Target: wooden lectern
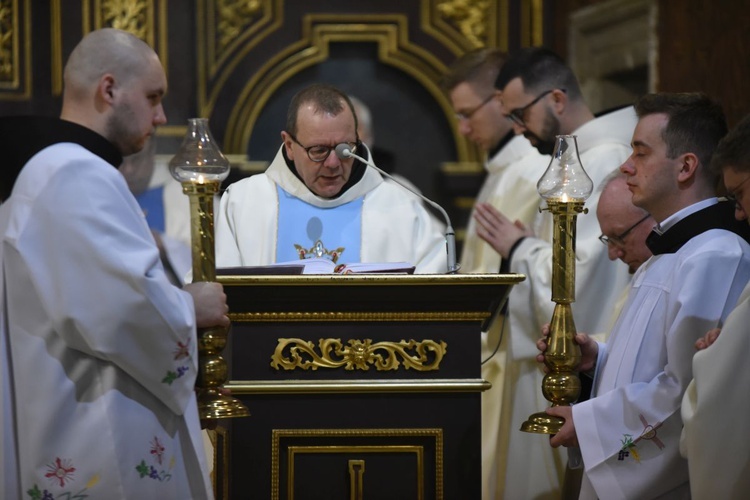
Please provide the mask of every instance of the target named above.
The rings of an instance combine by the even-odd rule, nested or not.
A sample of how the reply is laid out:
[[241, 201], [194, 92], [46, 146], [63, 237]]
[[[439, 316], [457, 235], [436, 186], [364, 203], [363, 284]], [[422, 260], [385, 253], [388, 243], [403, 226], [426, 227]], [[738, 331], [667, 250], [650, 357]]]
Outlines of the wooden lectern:
[[422, 499], [468, 499], [481, 497], [481, 393], [491, 385], [480, 378], [480, 335], [503, 304], [512, 285], [524, 279], [524, 275], [372, 275], [222, 276], [233, 322], [226, 354], [232, 376], [227, 388], [251, 410], [250, 418], [224, 420], [219, 431], [214, 477], [219, 499]]

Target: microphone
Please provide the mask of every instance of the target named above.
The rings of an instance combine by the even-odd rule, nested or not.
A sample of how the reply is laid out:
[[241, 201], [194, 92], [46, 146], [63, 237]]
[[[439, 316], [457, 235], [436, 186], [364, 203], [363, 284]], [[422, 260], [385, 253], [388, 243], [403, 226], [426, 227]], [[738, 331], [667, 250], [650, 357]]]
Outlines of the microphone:
[[353, 153], [348, 143], [340, 143], [334, 149], [336, 154], [339, 159], [355, 158], [374, 169], [382, 175], [390, 179], [403, 188], [416, 196], [440, 212], [444, 218], [446, 223], [446, 231], [445, 235], [447, 252], [447, 260], [448, 274], [455, 274], [459, 269], [456, 257], [455, 233], [448, 215], [446, 211], [441, 206], [405, 185], [389, 174], [378, 167], [373, 163]]

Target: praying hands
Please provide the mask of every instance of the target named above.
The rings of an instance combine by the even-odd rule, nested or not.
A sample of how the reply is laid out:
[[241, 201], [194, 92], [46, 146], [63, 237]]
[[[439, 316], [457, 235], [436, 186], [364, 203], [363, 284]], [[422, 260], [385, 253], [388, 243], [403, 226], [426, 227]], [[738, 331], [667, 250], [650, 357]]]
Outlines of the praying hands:
[[474, 218], [477, 222], [477, 234], [485, 241], [489, 244], [505, 259], [509, 258], [511, 250], [517, 241], [525, 237], [534, 236], [533, 230], [518, 220], [512, 221], [488, 203], [480, 203], [475, 206]]

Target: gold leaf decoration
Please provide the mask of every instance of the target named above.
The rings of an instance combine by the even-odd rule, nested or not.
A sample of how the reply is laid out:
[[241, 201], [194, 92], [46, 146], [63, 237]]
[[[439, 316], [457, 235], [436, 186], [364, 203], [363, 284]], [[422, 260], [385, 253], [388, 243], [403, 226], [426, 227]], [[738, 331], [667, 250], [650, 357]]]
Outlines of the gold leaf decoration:
[[263, 6], [261, 0], [219, 0], [216, 5], [218, 22], [218, 41], [220, 50], [224, 49], [231, 43], [239, 37], [247, 25], [251, 23], [261, 13]]
[[13, 56], [14, 52], [13, 47], [14, 40], [13, 5], [11, 0], [0, 0], [0, 81], [12, 81], [14, 77], [14, 63]]
[[333, 369], [343, 367], [347, 370], [369, 370], [372, 365], [379, 371], [397, 370], [402, 366], [406, 369], [413, 369], [419, 371], [428, 371], [437, 370], [447, 350], [447, 344], [443, 341], [438, 342], [431, 340], [418, 341], [414, 340], [394, 342], [388, 341], [373, 343], [371, 339], [360, 340], [350, 339], [345, 346], [339, 339], [319, 339], [317, 349], [313, 342], [295, 338], [279, 339], [271, 361], [271, 367], [278, 370], [292, 370], [296, 369], [313, 370], [320, 368]]
[[147, 24], [147, 15], [148, 7], [147, 2], [136, 0], [108, 0], [103, 2], [102, 7], [102, 21], [104, 25], [129, 32], [145, 41], [148, 35]]
[[486, 24], [489, 12], [490, 2], [487, 0], [445, 0], [437, 3], [437, 12], [448, 20], [449, 23], [455, 26], [466, 39], [476, 47], [482, 47], [486, 45], [487, 32], [487, 28]]

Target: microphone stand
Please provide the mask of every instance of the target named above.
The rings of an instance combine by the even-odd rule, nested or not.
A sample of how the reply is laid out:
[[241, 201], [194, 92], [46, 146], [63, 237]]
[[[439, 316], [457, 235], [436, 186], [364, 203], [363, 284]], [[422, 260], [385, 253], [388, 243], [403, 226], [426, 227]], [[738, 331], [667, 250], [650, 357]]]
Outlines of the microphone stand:
[[401, 187], [405, 189], [433, 207], [441, 213], [446, 223], [446, 230], [445, 234], [446, 244], [448, 274], [455, 274], [459, 270], [456, 255], [455, 232], [453, 228], [449, 217], [447, 213], [440, 205], [421, 194], [408, 187], [386, 172], [378, 167], [372, 162], [365, 159], [351, 152], [349, 145], [345, 143], [341, 143], [335, 147], [335, 153], [341, 159], [354, 158], [374, 169], [386, 178], [390, 179]]

